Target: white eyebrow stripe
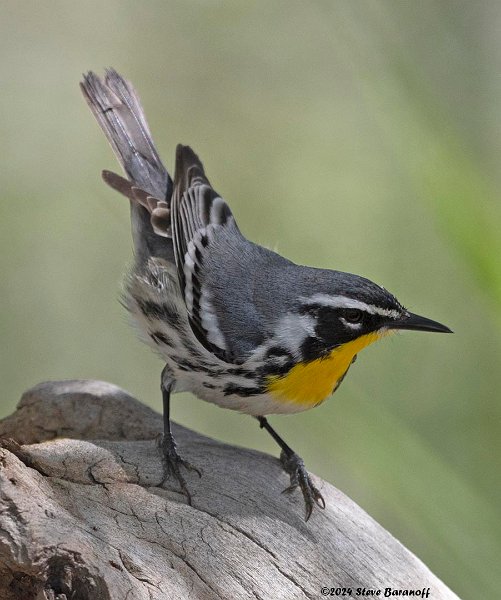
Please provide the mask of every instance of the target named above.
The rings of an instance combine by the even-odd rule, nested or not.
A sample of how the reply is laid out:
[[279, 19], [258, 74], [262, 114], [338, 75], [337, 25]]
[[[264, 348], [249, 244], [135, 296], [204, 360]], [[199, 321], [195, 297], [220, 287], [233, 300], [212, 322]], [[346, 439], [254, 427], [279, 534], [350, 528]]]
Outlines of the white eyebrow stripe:
[[305, 305], [314, 304], [319, 304], [336, 308], [349, 308], [358, 309], [368, 313], [396, 319], [401, 317], [401, 313], [394, 309], [388, 309], [365, 303], [359, 300], [340, 295], [334, 296], [319, 293], [307, 298], [301, 298]]

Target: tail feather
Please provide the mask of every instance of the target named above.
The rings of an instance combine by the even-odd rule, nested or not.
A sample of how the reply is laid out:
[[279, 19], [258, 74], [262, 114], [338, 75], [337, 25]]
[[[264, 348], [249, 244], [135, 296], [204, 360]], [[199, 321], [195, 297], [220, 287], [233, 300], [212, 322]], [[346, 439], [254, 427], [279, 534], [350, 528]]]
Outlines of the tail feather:
[[172, 190], [172, 181], [155, 148], [142, 106], [133, 86], [112, 69], [108, 69], [103, 82], [94, 72], [89, 72], [80, 85], [85, 98], [112, 147], [117, 157], [129, 178], [153, 196], [169, 200]]
[[[108, 171], [103, 172], [103, 179], [113, 188], [131, 199], [131, 216], [136, 258], [140, 264], [146, 262], [150, 256], [156, 256], [171, 261], [173, 257], [172, 243], [168, 239], [168, 227], [166, 221], [166, 212], [169, 208], [173, 185], [172, 181], [156, 150], [140, 101], [132, 85], [112, 69], [107, 69], [103, 81], [93, 71], [85, 75], [80, 87], [89, 106], [102, 129], [130, 181]], [[161, 234], [157, 222], [152, 217], [152, 210], [160, 201], [163, 227]], [[151, 198], [149, 202], [145, 202], [146, 198]]]

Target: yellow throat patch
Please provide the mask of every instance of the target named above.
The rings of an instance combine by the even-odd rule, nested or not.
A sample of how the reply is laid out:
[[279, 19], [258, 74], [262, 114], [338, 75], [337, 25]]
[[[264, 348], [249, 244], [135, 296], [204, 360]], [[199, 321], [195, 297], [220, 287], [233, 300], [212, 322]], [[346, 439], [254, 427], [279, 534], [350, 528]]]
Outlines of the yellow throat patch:
[[349, 368], [355, 355], [367, 346], [388, 334], [390, 332], [372, 332], [342, 345], [332, 350], [327, 356], [308, 362], [298, 364], [283, 376], [269, 376], [267, 390], [273, 396], [281, 401], [295, 403], [310, 408], [319, 404], [332, 394], [337, 384]]

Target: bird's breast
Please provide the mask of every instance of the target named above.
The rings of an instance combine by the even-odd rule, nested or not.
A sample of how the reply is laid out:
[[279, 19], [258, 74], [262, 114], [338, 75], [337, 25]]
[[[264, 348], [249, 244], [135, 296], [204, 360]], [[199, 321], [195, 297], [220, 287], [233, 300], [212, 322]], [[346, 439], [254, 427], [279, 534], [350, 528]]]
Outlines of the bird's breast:
[[268, 377], [267, 392], [277, 399], [285, 402], [303, 405], [305, 409], [314, 407], [331, 395], [347, 371], [357, 353], [381, 337], [381, 332], [372, 332], [335, 348], [326, 356], [307, 362], [299, 363], [283, 376], [276, 376], [272, 375]]

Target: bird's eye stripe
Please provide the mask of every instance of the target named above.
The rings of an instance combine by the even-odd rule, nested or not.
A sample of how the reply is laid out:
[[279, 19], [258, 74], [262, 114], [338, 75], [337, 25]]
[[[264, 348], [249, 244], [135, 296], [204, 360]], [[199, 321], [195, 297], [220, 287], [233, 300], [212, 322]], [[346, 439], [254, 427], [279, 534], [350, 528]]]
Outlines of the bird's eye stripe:
[[329, 307], [334, 308], [357, 309], [372, 315], [376, 315], [396, 319], [401, 317], [404, 310], [400, 311], [395, 309], [390, 309], [370, 304], [345, 296], [339, 295], [315, 294], [308, 298], [302, 297], [301, 301], [304, 307]]

